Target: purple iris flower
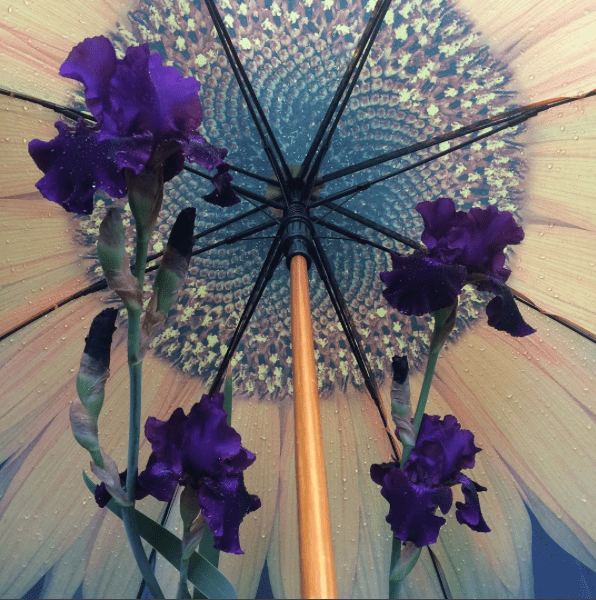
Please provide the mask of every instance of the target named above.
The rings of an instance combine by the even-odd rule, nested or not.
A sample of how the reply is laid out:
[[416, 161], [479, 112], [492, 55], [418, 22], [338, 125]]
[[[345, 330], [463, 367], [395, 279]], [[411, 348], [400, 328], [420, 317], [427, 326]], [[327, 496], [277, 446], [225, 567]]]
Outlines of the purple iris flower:
[[440, 198], [434, 202], [422, 202], [415, 208], [423, 216], [425, 227], [421, 238], [429, 253], [417, 252], [410, 256], [403, 256], [391, 251], [393, 270], [380, 275], [387, 288], [383, 293], [390, 305], [407, 315], [420, 315], [430, 313], [449, 306], [455, 302], [464, 285], [473, 283], [479, 290], [491, 292], [494, 296], [486, 308], [489, 325], [517, 337], [523, 337], [536, 331], [524, 321], [512, 295], [505, 283], [511, 272], [504, 267], [506, 257], [504, 251], [507, 245], [520, 243], [524, 236], [522, 228], [516, 224], [511, 213], [499, 211], [496, 207], [490, 206], [485, 209], [473, 208], [468, 212], [456, 211], [453, 201], [448, 198]]
[[[200, 83], [191, 77], [186, 78], [174, 67], [162, 65], [162, 57], [156, 53], [151, 55], [148, 44], [128, 48], [124, 59], [118, 59], [112, 43], [104, 35], [86, 39], [73, 48], [60, 70], [62, 76], [76, 80], [84, 84], [86, 105], [98, 124], [91, 126], [81, 119], [75, 128], [57, 121], [58, 136], [49, 142], [33, 139], [29, 145], [30, 155], [45, 175], [36, 185], [46, 198], [59, 204], [71, 213], [90, 214], [93, 209], [93, 195], [97, 189], [102, 189], [118, 199], [128, 193], [123, 169], [128, 168], [137, 175], [151, 164], [163, 167], [164, 180], [168, 181], [182, 170], [185, 159], [211, 170], [227, 165], [224, 160], [228, 150], [210, 145], [196, 130], [203, 120], [203, 110], [198, 94]], [[225, 170], [215, 176], [216, 191], [210, 195], [209, 201], [221, 206], [228, 206], [239, 201], [228, 182], [229, 175], [220, 182]]]
[[481, 513], [478, 493], [487, 489], [461, 474], [461, 470], [474, 467], [476, 453], [481, 450], [474, 445], [474, 436], [470, 431], [462, 429], [456, 418], [450, 414], [444, 417], [423, 415], [416, 444], [403, 468], [394, 463], [375, 464], [371, 466], [371, 479], [382, 487], [381, 493], [390, 504], [389, 514], [386, 518], [397, 538], [404, 542], [409, 541], [420, 547], [435, 543], [441, 526], [447, 521], [434, 513], [438, 507], [444, 515], [450, 510], [453, 502], [452, 486], [461, 484], [465, 502], [456, 502], [456, 517], [459, 523], [465, 524], [474, 531], [483, 532], [490, 531]]
[[145, 427], [145, 433], [153, 448], [145, 470], [138, 476], [138, 482], [146, 492], [162, 501], [170, 501], [178, 484], [189, 486], [196, 491], [202, 512], [214, 536], [216, 549], [242, 555], [238, 532], [241, 521], [249, 513], [259, 508], [261, 503], [258, 497], [247, 493], [242, 472], [255, 461], [255, 456], [241, 445], [240, 435], [226, 423], [227, 414], [223, 408], [224, 395], [216, 392], [212, 397], [204, 395], [199, 403], [193, 405], [187, 417], [181, 408], [175, 409], [168, 421], [161, 421], [153, 417], [148, 418]]

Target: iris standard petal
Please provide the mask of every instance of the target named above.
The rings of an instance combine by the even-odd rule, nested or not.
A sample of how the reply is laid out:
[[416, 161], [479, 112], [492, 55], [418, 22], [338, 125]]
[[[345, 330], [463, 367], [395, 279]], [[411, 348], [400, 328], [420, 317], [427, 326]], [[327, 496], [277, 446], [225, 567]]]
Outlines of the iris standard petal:
[[[468, 217], [464, 211], [456, 211], [454, 201], [450, 198], [442, 197], [434, 201], [428, 201], [422, 202], [417, 205], [416, 210], [422, 217], [424, 222], [424, 229], [421, 236], [421, 240], [429, 250], [438, 252], [440, 241], [445, 239], [452, 228], [456, 227], [465, 226], [469, 221]], [[460, 252], [458, 248], [453, 248], [451, 252], [443, 244], [440, 250], [445, 261], [450, 262], [456, 259]]]
[[423, 483], [427, 485], [438, 485], [455, 480], [462, 469], [470, 469], [474, 467], [476, 454], [481, 450], [474, 443], [474, 435], [471, 431], [462, 429], [456, 418], [452, 415], [447, 415], [442, 419], [438, 416], [425, 414], [422, 420], [415, 447], [411, 451], [410, 460], [404, 466], [404, 471], [413, 481]]
[[[110, 91], [112, 78], [117, 68], [118, 60], [112, 43], [104, 35], [91, 38], [87, 38], [73, 48], [60, 68], [59, 73], [62, 77], [73, 79], [83, 84], [86, 104], [89, 110], [97, 120], [101, 127], [104, 123], [104, 114], [110, 111], [111, 106]], [[110, 120], [113, 128], [113, 119]]]
[[185, 425], [182, 447], [183, 467], [184, 472], [192, 478], [208, 477], [214, 479], [218, 479], [228, 474], [238, 475], [255, 461], [255, 455], [242, 447], [240, 435], [226, 423], [227, 415], [217, 402], [211, 402], [209, 396], [204, 395], [201, 402], [192, 407]]
[[155, 87], [157, 99], [157, 109], [159, 113], [159, 128], [156, 135], [157, 139], [172, 138], [181, 140], [191, 138], [203, 120], [203, 111], [201, 101], [198, 94], [201, 86], [199, 81], [192, 77], [184, 77], [176, 67], [162, 65], [162, 56], [154, 52], [149, 59], [148, 67], [152, 83]]

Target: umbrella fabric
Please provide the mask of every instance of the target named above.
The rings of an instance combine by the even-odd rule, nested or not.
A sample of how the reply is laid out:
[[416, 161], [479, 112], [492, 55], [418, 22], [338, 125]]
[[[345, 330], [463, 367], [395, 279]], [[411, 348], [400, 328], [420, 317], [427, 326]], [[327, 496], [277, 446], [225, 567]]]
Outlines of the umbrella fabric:
[[[0, 186], [4, 240], [0, 269], [0, 332], [12, 332], [0, 341], [0, 490], [0, 579], [3, 596], [21, 596], [39, 581], [43, 596], [72, 596], [81, 585], [84, 598], [136, 594], [140, 582], [118, 520], [98, 510], [81, 485], [80, 472], [88, 460], [71, 437], [67, 415], [84, 338], [94, 315], [114, 300], [108, 292], [92, 293], [45, 313], [100, 277], [92, 244], [109, 199], [98, 196], [93, 216], [75, 219], [41, 197], [33, 185], [41, 176], [26, 153], [29, 140], [53, 138], [56, 115], [51, 109], [3, 95]], [[454, 596], [525, 597], [532, 596], [531, 529], [524, 502], [531, 508], [549, 535], [587, 566], [596, 570], [596, 532], [590, 509], [595, 500], [594, 343], [547, 317], [522, 306], [523, 318], [539, 331], [528, 338], [514, 339], [487, 327], [481, 298], [467, 294], [456, 328], [440, 359], [428, 410], [432, 414], [453, 413], [483, 449], [470, 476], [488, 489], [482, 496], [483, 513], [493, 533], [474, 533], [448, 519], [435, 548]], [[476, 1], [393, 3], [320, 173], [324, 174], [530, 101], [588, 92], [596, 86], [592, 37], [596, 18], [588, 2], [512, 2], [496, 10]], [[511, 286], [543, 309], [595, 334], [596, 248], [594, 186], [595, 100], [589, 99], [544, 112], [521, 127], [481, 141], [356, 196], [346, 207], [419, 240], [423, 225], [413, 207], [420, 201], [449, 195], [461, 209], [490, 204], [513, 211], [527, 236], [510, 257]], [[212, 143], [229, 147], [229, 162], [267, 177], [272, 174], [204, 7], [183, 1], [131, 2], [44, 2], [5, 5], [0, 36], [1, 86], [65, 106], [77, 101], [78, 86], [57, 73], [70, 49], [87, 36], [106, 34], [121, 48], [148, 41], [172, 64], [203, 82], [204, 133]], [[222, 556], [221, 565], [243, 596], [254, 594], [266, 556], [275, 596], [299, 594], [287, 273], [279, 267], [233, 361], [235, 388], [233, 424], [258, 459], [246, 474], [246, 487], [261, 497], [262, 507], [243, 522], [239, 539], [252, 550], [241, 557]], [[368, 476], [370, 465], [390, 457], [380, 423], [318, 277], [312, 274], [312, 300], [337, 571], [340, 597], [381, 597], [387, 594], [387, 572], [391, 542], [385, 518], [388, 506]], [[217, 4], [289, 163], [300, 163], [374, 6], [374, 2], [254, 2]], [[267, 241], [260, 240], [213, 251], [194, 259], [182, 298], [144, 364], [143, 415], [165, 420], [178, 405], [187, 410], [205, 393], [248, 295]], [[344, 241], [324, 240], [368, 356], [387, 399], [391, 356], [406, 352], [417, 370], [412, 377], [413, 397], [419, 389], [429, 337], [427, 320], [396, 315], [383, 301], [378, 273], [389, 268], [388, 256]], [[100, 432], [106, 451], [123, 466], [126, 442], [127, 378], [125, 339], [122, 327], [117, 330]], [[171, 183], [151, 250], [160, 252], [178, 210], [196, 203], [198, 232], [245, 209], [216, 209], [198, 199], [209, 189], [188, 172]], [[410, 598], [440, 596], [434, 572], [426, 554], [403, 587]], [[323, 196], [389, 171], [383, 166], [327, 183]], [[264, 184], [236, 175], [234, 182], [262, 193]], [[155, 518], [162, 507], [149, 497], [139, 506]], [[143, 443], [140, 463], [146, 461], [151, 447]], [[401, 250], [369, 230], [370, 237]]]

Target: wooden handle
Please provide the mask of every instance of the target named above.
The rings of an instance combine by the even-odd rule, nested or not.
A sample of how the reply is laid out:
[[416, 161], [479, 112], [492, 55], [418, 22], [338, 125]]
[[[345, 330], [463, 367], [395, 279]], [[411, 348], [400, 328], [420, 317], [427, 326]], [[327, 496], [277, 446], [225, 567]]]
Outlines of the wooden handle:
[[295, 429], [296, 447], [296, 468], [298, 503], [301, 598], [337, 598], [333, 551], [323, 448], [315, 358], [308, 284], [308, 273], [306, 259], [300, 255], [292, 257], [290, 269], [291, 289], [291, 311]]

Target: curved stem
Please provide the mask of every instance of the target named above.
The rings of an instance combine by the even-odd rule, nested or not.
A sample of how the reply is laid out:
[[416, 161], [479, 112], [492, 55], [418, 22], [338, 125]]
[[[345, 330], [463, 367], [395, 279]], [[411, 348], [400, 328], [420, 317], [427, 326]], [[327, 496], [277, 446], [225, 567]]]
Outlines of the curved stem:
[[430, 349], [426, 368], [418, 402], [413, 421], [413, 428], [416, 435], [418, 434], [422, 418], [423, 417], [430, 390], [441, 346]]
[[[139, 355], [141, 316], [142, 309], [136, 309], [128, 308], [128, 359], [130, 386], [129, 433], [126, 487], [126, 492], [131, 506], [122, 508], [122, 516], [129, 542], [138, 567], [151, 593], [153, 598], [163, 598], [164, 596], [142, 545], [135, 512], [136, 481], [138, 469], [138, 459], [140, 440], [141, 410], [142, 376], [142, 362]], [[144, 280], [149, 236], [137, 228], [137, 237], [134, 274], [142, 288]]]
[[135, 261], [133, 269], [133, 274], [142, 286], [144, 279], [147, 260], [148, 245], [150, 234], [143, 232], [139, 232], [139, 228], [137, 228], [137, 235], [135, 257]]
[[[417, 437], [426, 406], [438, 358], [440, 351], [447, 336], [453, 327], [457, 304], [437, 311], [433, 313], [435, 322], [433, 333], [430, 345], [429, 354], [418, 402], [412, 424], [415, 436]], [[401, 462], [402, 467], [406, 463], [409, 458], [412, 447], [404, 446], [404, 450]]]

